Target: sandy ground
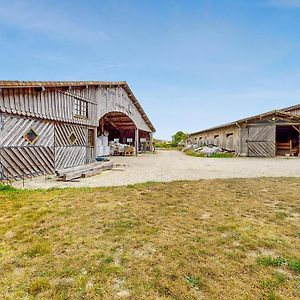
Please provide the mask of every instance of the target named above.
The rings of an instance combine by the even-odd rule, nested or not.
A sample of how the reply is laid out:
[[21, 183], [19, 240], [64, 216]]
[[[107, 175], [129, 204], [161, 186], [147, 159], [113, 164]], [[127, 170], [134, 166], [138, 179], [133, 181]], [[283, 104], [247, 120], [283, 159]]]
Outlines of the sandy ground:
[[[177, 151], [160, 151], [155, 154], [144, 154], [137, 157], [112, 157], [111, 160], [118, 166], [118, 170], [113, 170], [105, 171], [98, 175], [88, 178], [81, 179], [73, 182], [66, 182], [56, 181], [54, 176], [46, 178], [40, 177], [25, 181], [24, 188], [34, 189], [39, 188], [70, 187], [86, 187], [115, 186], [132, 184], [152, 181], [163, 182], [178, 180], [192, 180], [203, 179], [226, 178], [276, 177], [300, 177], [300, 159], [280, 157], [276, 158], [201, 158], [188, 156], [181, 152]], [[19, 181], [12, 184], [18, 188], [23, 188], [23, 182]]]

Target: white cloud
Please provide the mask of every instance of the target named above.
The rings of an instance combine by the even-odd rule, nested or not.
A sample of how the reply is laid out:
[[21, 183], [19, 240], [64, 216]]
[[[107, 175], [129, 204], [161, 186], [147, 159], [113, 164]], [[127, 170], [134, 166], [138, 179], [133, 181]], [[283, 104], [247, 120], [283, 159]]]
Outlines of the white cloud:
[[276, 7], [287, 8], [300, 8], [300, 0], [269, 0], [264, 3], [268, 6]]
[[10, 1], [8, 5], [6, 1], [0, 1], [0, 24], [2, 24], [16, 28], [23, 31], [34, 32], [70, 39], [77, 39], [81, 42], [83, 40], [87, 41], [92, 40], [100, 40], [108, 38], [107, 34], [99, 28], [91, 28], [79, 20], [71, 17], [63, 9], [59, 11], [55, 11], [51, 9], [51, 4], [43, 7], [31, 4], [27, 1]]

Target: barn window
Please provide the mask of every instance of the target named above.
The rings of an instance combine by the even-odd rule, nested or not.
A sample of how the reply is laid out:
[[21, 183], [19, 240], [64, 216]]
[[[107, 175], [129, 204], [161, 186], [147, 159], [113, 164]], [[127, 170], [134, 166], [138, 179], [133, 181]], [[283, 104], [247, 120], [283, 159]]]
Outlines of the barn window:
[[233, 133], [227, 133], [226, 135], [227, 139], [229, 137], [233, 137]]
[[35, 143], [39, 136], [33, 128], [30, 129], [30, 130], [25, 133], [23, 137], [24, 137], [24, 138], [28, 143], [33, 144]]
[[74, 144], [76, 142], [77, 138], [73, 132], [69, 135], [69, 140], [71, 144]]
[[219, 138], [219, 135], [214, 135], [215, 140], [217, 138]]
[[88, 116], [88, 103], [86, 101], [79, 99], [75, 99], [74, 104], [74, 113], [75, 117], [87, 118]]
[[88, 146], [91, 147], [95, 147], [95, 130], [93, 129], [88, 129]]

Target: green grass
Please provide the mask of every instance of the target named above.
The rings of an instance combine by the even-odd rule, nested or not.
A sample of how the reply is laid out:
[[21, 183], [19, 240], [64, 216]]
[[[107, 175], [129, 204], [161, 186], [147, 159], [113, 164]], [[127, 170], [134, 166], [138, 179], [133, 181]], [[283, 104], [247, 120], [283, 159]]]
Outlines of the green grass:
[[200, 153], [196, 152], [191, 149], [189, 149], [184, 151], [184, 153], [187, 155], [195, 157], [201, 157], [218, 158], [231, 158], [235, 156], [235, 154], [233, 153], [217, 153], [210, 155], [209, 156], [202, 153]]
[[265, 256], [267, 257], [262, 257], [258, 259], [258, 263], [265, 266], [270, 266], [274, 267], [283, 266], [285, 265], [290, 269], [300, 274], [300, 260], [294, 259], [292, 259], [292, 260], [280, 257], [274, 258], [270, 256]]
[[300, 229], [299, 210], [300, 179], [241, 179], [189, 181], [162, 183], [147, 183], [124, 187], [40, 190], [15, 190], [8, 187], [0, 190], [0, 299], [116, 299], [124, 297], [130, 299], [299, 299], [300, 255]]
[[16, 189], [10, 185], [6, 184], [4, 184], [0, 183], [0, 191], [12, 192], [16, 191]]

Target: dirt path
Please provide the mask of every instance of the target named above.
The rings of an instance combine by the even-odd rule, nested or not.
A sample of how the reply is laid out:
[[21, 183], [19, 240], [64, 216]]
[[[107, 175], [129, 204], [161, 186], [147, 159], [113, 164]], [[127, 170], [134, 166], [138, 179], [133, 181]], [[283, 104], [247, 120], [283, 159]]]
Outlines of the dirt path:
[[[200, 158], [188, 156], [178, 151], [160, 151], [156, 154], [144, 154], [137, 157], [113, 157], [112, 160], [115, 164], [119, 164], [122, 170], [117, 171], [113, 170], [104, 172], [96, 176], [80, 180], [76, 182], [59, 182], [53, 179], [45, 179], [45, 177], [34, 178], [25, 182], [25, 188], [31, 188], [76, 187], [88, 187], [124, 185], [154, 181], [194, 180], [201, 179], [228, 178], [274, 177], [300, 177], [300, 159], [296, 158], [273, 158], [269, 159], [261, 158]], [[22, 182], [15, 182], [14, 187], [22, 188]]]

